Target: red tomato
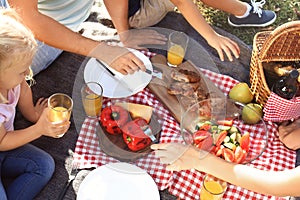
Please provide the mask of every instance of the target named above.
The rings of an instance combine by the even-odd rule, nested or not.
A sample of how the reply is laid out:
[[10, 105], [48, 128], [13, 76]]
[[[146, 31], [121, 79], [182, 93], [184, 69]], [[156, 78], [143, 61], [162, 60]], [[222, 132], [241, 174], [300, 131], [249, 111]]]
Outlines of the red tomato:
[[203, 130], [207, 131], [211, 128], [211, 124], [203, 124], [199, 129], [199, 130]]
[[210, 151], [213, 146], [213, 139], [211, 135], [210, 135], [208, 136], [204, 139], [204, 140], [200, 142], [195, 145], [196, 147], [203, 150]]
[[222, 155], [222, 150], [224, 147], [220, 145], [221, 146], [216, 147], [218, 146], [215, 146], [215, 154], [218, 158], [219, 157]]
[[245, 132], [245, 134], [243, 134], [240, 140], [240, 144], [241, 148], [247, 152], [249, 151], [250, 145], [250, 134], [249, 132]]
[[199, 130], [195, 132], [193, 136], [194, 144], [198, 144], [198, 143], [203, 141], [204, 140], [208, 137], [212, 135], [207, 131], [201, 130]]
[[235, 150], [234, 155], [235, 159], [234, 160], [235, 163], [242, 163], [245, 159], [247, 154], [248, 153], [239, 146], [237, 146]]
[[234, 162], [235, 156], [233, 151], [227, 148], [223, 148], [222, 151], [222, 155], [226, 161], [233, 162]]
[[220, 132], [216, 140], [215, 144], [217, 147], [221, 145], [227, 135], [227, 132], [228, 131], [224, 130]]

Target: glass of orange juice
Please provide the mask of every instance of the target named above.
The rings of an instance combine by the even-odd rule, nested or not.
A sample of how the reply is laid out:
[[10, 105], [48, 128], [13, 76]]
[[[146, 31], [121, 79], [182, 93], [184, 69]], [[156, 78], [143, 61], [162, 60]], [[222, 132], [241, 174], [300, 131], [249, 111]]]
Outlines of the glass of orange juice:
[[167, 57], [168, 65], [174, 67], [182, 63], [185, 55], [189, 40], [189, 38], [186, 34], [182, 32], [174, 31], [169, 35], [168, 46], [168, 50]]
[[84, 84], [81, 90], [81, 93], [82, 101], [85, 112], [88, 117], [90, 117], [94, 118], [99, 116], [101, 112], [103, 95], [102, 97], [103, 92], [103, 88], [102, 87], [99, 83], [95, 82], [88, 82]]
[[[54, 123], [61, 123], [61, 122], [70, 120], [70, 118], [73, 106], [73, 102], [71, 98], [67, 95], [62, 93], [55, 93], [48, 98], [48, 107], [50, 108], [49, 115], [49, 120]], [[58, 137], [61, 137], [65, 134], [60, 134], [62, 135], [58, 135]]]
[[203, 180], [201, 189], [200, 194], [200, 200], [221, 200], [227, 188], [227, 182], [226, 182], [211, 175], [207, 174], [204, 178]]

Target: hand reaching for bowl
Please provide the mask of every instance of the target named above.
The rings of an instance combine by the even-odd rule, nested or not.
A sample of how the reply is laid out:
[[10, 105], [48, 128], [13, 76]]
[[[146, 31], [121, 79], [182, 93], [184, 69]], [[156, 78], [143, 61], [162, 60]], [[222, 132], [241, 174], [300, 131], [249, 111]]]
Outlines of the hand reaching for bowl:
[[161, 163], [166, 164], [168, 164], [166, 168], [168, 170], [172, 170], [177, 171], [190, 169], [194, 168], [199, 165], [199, 160], [194, 158], [202, 158], [208, 154], [210, 154], [208, 152], [200, 150], [190, 145], [186, 145], [178, 143], [163, 143], [161, 144], [155, 144], [151, 145], [151, 149], [155, 150], [155, 155], [160, 158]]

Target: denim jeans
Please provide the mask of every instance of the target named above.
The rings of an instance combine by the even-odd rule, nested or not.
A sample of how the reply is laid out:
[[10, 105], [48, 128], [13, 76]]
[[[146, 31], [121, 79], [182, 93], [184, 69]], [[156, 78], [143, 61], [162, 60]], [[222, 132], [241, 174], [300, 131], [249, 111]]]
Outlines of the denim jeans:
[[[30, 144], [27, 144], [23, 146], [13, 150], [0, 152], [0, 170], [1, 175], [0, 186], [0, 200], [32, 200], [42, 189], [48, 182], [52, 176], [55, 168], [55, 164], [53, 158], [49, 154], [38, 148]], [[9, 184], [4, 185], [2, 181], [7, 179], [12, 180]]]

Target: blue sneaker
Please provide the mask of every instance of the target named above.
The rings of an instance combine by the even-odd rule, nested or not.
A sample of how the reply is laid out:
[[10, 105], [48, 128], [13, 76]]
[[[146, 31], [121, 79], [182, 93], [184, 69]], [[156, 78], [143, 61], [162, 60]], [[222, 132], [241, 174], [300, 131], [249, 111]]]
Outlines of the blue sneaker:
[[276, 16], [275, 12], [268, 10], [263, 10], [261, 9], [265, 2], [264, 0], [260, 2], [256, 2], [253, 0], [251, 0], [251, 6], [252, 8], [247, 17], [241, 18], [235, 17], [234, 15], [230, 15], [228, 18], [228, 21], [229, 25], [236, 27], [264, 27], [272, 24], [276, 20]]

